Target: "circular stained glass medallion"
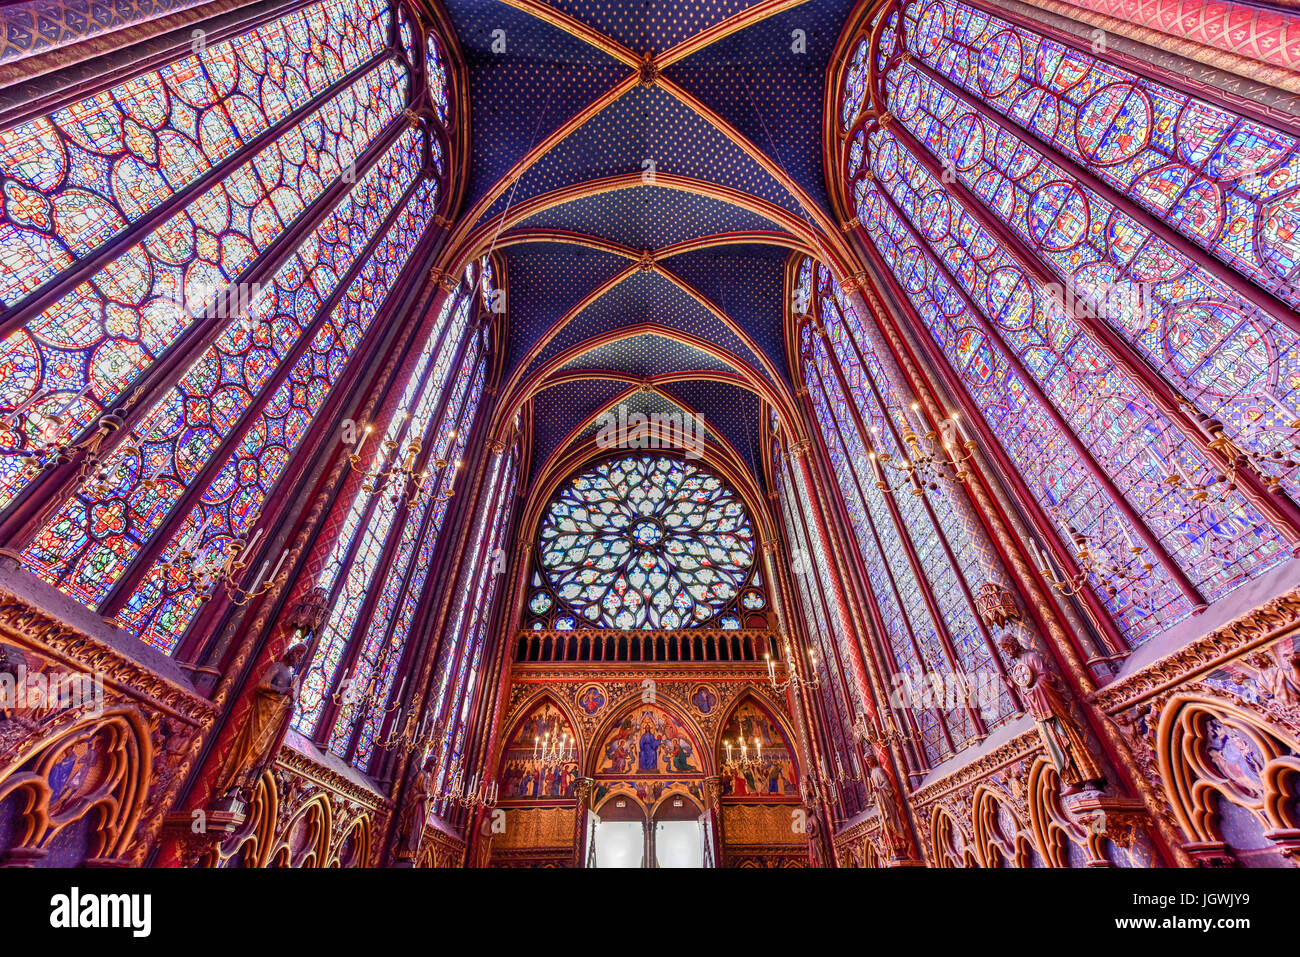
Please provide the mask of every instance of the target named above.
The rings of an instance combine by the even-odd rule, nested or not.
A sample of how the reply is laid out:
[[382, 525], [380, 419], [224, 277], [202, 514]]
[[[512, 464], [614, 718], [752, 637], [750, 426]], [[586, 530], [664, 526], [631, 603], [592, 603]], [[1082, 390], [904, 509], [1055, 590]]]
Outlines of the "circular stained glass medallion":
[[539, 560], [553, 594], [592, 627], [623, 629], [673, 629], [709, 623], [734, 603], [751, 572], [756, 554], [751, 520], [737, 493], [715, 475], [694, 463], [650, 455], [630, 455], [603, 462], [574, 477], [552, 502], [539, 533]]

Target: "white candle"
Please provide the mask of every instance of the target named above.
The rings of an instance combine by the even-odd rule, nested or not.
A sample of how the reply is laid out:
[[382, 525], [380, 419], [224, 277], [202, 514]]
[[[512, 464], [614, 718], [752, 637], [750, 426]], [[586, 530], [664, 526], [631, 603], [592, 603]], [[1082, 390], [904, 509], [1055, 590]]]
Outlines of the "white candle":
[[1074, 536], [1071, 527], [1066, 519], [1063, 515], [1058, 513], [1056, 518], [1065, 536], [1065, 540], [1072, 545], [1074, 544]]
[[925, 434], [930, 431], [929, 427], [920, 409], [919, 403], [913, 402], [910, 407], [918, 427], [919, 434]]
[[251, 592], [255, 591], [261, 583], [271, 560], [267, 559], [262, 564], [252, 584], [248, 587], [247, 591]]
[[1046, 549], [1044, 553], [1046, 568], [1050, 576], [1054, 580], [1064, 580], [1064, 577], [1058, 575], [1058, 571], [1050, 549]]
[[963, 441], [967, 442], [971, 441], [968, 433], [964, 425], [964, 422], [957, 411], [953, 411], [951, 415], [952, 420], [956, 423], [957, 428]]
[[270, 576], [272, 580], [276, 579], [288, 555], [288, 550], [287, 548], [283, 550], [279, 560]]
[[874, 451], [869, 453], [869, 458], [871, 462], [875, 478], [877, 482], [883, 482], [883, 476], [880, 464]]

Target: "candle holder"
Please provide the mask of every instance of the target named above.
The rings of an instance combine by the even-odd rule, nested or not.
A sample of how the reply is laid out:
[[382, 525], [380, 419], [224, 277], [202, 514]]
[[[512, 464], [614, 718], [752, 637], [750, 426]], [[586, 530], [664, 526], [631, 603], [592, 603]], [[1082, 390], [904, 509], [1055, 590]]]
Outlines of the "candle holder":
[[[417, 435], [409, 438], [400, 457], [396, 454], [403, 446], [403, 442], [398, 436], [404, 431], [410, 432], [411, 412], [402, 412], [396, 427], [390, 427], [390, 435], [382, 441], [379, 451], [368, 466], [362, 466], [362, 453], [374, 429], [373, 424], [366, 424], [348, 456], [349, 469], [365, 477], [360, 490], [368, 496], [389, 489], [394, 504], [405, 501], [408, 508], [413, 506], [429, 481], [441, 471], [450, 467], [453, 475], [462, 464], [459, 459], [452, 463], [438, 457], [417, 474], [415, 470], [416, 463], [423, 449], [422, 439]], [[455, 494], [450, 483], [447, 489], [438, 496], [444, 502]], [[449, 441], [456, 439], [456, 429], [451, 429], [447, 437]], [[386, 467], [388, 461], [395, 463]]]
[[828, 765], [824, 753], [820, 758], [819, 766], [816, 773], [819, 779], [823, 792], [834, 801], [842, 804], [846, 792], [850, 790], [851, 786], [861, 781], [862, 777], [860, 769], [856, 770], [853, 774], [846, 772], [837, 753], [834, 757], [834, 768]]
[[26, 436], [32, 444], [17, 454], [23, 461], [27, 477], [33, 477], [42, 471], [68, 462], [76, 452], [82, 449], [97, 449], [104, 437], [121, 426], [123, 411], [101, 417], [100, 426], [94, 434], [75, 444], [71, 433], [65, 434], [71, 424], [74, 430], [76, 419], [72, 410], [90, 391], [92, 384], [88, 383], [79, 392], [68, 399], [56, 410], [50, 410], [49, 403], [59, 392], [47, 389], [33, 395], [13, 409], [4, 419], [4, 426], [19, 436]]
[[[417, 723], [416, 718], [421, 706], [421, 699], [417, 694], [406, 713], [404, 722], [400, 715], [393, 725], [388, 736], [380, 745], [384, 750], [395, 751], [408, 755], [418, 751], [422, 755], [421, 764], [443, 732], [444, 726], [441, 721], [434, 726], [428, 713]], [[400, 690], [395, 700], [400, 700], [401, 695]]]
[[[820, 684], [815, 653], [810, 647], [808, 651], [809, 659], [809, 670], [807, 675], [802, 674], [793, 650], [793, 642], [787, 640], [785, 644], [783, 666], [785, 677], [781, 677], [777, 662], [770, 653], [765, 653], [764, 659], [768, 674], [769, 685], [777, 694], [784, 694], [788, 689], [801, 687], [817, 688]], [[777, 653], [779, 658], [782, 652], [777, 638]]]
[[376, 664], [370, 667], [367, 673], [365, 690], [359, 693], [355, 690], [358, 685], [362, 661], [359, 657], [354, 664], [352, 674], [341, 678], [330, 698], [337, 707], [352, 706], [364, 713], [383, 708], [384, 714], [390, 714], [399, 709], [402, 695], [408, 678], [404, 676], [396, 694], [392, 696], [391, 703], [385, 704], [385, 696], [380, 686], [380, 678], [387, 669], [391, 646], [385, 648], [384, 652]]
[[[175, 555], [159, 563], [164, 573], [180, 576], [187, 585], [199, 591], [199, 600], [205, 602], [213, 598], [219, 588], [224, 590], [229, 601], [241, 607], [281, 585], [287, 576], [286, 562], [289, 549], [283, 549], [270, 575], [271, 559], [265, 560], [256, 575], [241, 585], [237, 580], [248, 564], [242, 558], [260, 542], [264, 529], [258, 529], [250, 541], [245, 530], [217, 547], [204, 550], [203, 537], [212, 522], [209, 516], [201, 525], [197, 525], [179, 541]], [[255, 512], [248, 521], [251, 526], [260, 516]]]
[[1148, 602], [1155, 587], [1153, 572], [1154, 564], [1147, 558], [1142, 558], [1144, 550], [1134, 539], [1126, 527], [1122, 528], [1126, 544], [1124, 550], [1131, 558], [1129, 563], [1121, 563], [1115, 559], [1110, 549], [1086, 536], [1059, 516], [1054, 515], [1072, 545], [1079, 570], [1072, 575], [1059, 575], [1048, 554], [1040, 551], [1036, 544], [1030, 540], [1031, 553], [1040, 573], [1063, 597], [1073, 597], [1081, 593], [1090, 579], [1095, 581], [1098, 589], [1109, 598], [1116, 596], [1122, 586], [1129, 591], [1136, 605]]
[[726, 758], [723, 764], [723, 771], [728, 776], [733, 776], [749, 777], [757, 780], [764, 767], [762, 756], [762, 743], [760, 737], [754, 736], [755, 753], [751, 756], [747, 742], [742, 738], [736, 740], [739, 747], [738, 757], [732, 742], [728, 740], [723, 741], [726, 752]]
[[1213, 557], [1226, 567], [1236, 560], [1237, 538], [1233, 535], [1234, 530], [1250, 533], [1255, 524], [1242, 511], [1240, 503], [1228, 497], [1226, 493], [1237, 486], [1222, 475], [1201, 486], [1192, 486], [1181, 468], [1176, 466], [1172, 475], [1166, 482], [1176, 489], [1181, 489], [1189, 494], [1165, 497], [1160, 506], [1160, 513], [1173, 528], [1186, 528], [1198, 530], [1201, 543]]
[[489, 781], [477, 772], [469, 781], [465, 780], [463, 767], [457, 758], [451, 766], [444, 788], [439, 798], [441, 802], [453, 804], [471, 810], [478, 807], [487, 808], [495, 807], [499, 796], [499, 786], [496, 780]]
[[[937, 490], [943, 485], [954, 485], [967, 481], [971, 474], [965, 466], [973, 460], [977, 445], [968, 435], [957, 411], [940, 422], [937, 431], [931, 428], [918, 403], [912, 402], [910, 409], [918, 430], [913, 430], [912, 423], [905, 418], [902, 428], [902, 438], [908, 454], [896, 458], [892, 453], [878, 453], [868, 447], [868, 457], [871, 462], [877, 488], [895, 495], [906, 488], [915, 496], [922, 496], [925, 490]], [[904, 477], [897, 485], [891, 484], [886, 477], [886, 469]]]
[[895, 722], [892, 713], [892, 709], [885, 710], [882, 725], [878, 727], [863, 714], [859, 713], [851, 729], [859, 743], [866, 747], [887, 747], [911, 742], [916, 739], [911, 733], [902, 731]]
[[[1300, 467], [1300, 444], [1296, 441], [1300, 432], [1300, 420], [1269, 392], [1268, 397], [1284, 416], [1281, 426], [1243, 425], [1243, 435], [1268, 448], [1266, 452], [1253, 451], [1227, 436], [1223, 422], [1200, 411], [1185, 402], [1183, 407], [1206, 440], [1209, 448], [1220, 455], [1226, 464], [1226, 471], [1218, 473], [1217, 480], [1208, 484], [1225, 483], [1225, 491], [1235, 488], [1240, 469], [1248, 469], [1262, 481], [1269, 492], [1281, 494], [1283, 477], [1277, 473], [1277, 469], [1284, 473], [1293, 472]], [[1294, 416], [1288, 420], [1284, 417], [1288, 415]]]
[[545, 773], [576, 760], [576, 752], [573, 739], [566, 733], [553, 736], [548, 732], [543, 735], [535, 738], [533, 759]]

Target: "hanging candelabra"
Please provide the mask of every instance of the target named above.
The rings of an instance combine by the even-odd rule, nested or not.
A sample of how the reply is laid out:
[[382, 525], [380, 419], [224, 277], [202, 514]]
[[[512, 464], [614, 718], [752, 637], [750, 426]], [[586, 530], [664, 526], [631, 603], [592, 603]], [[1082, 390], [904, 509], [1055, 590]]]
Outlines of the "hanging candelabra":
[[[69, 425], [75, 423], [74, 406], [88, 395], [92, 385], [88, 383], [82, 390], [62, 403], [58, 409], [51, 411], [48, 407], [50, 402], [58, 393], [51, 388], [35, 393], [12, 410], [5, 418], [4, 425], [19, 436], [27, 435], [30, 446], [18, 453], [29, 478], [44, 469], [68, 462], [77, 450], [92, 444], [96, 448], [107, 434], [122, 425], [120, 416], [103, 416], [101, 426], [93, 436], [73, 445], [71, 432], [65, 433]], [[104, 419], [115, 420], [105, 425]]]
[[[764, 658], [768, 674], [769, 686], [779, 694], [784, 694], [787, 689], [800, 687], [815, 688], [820, 684], [815, 653], [810, 647], [808, 651], [809, 669], [806, 675], [802, 673], [793, 650], [793, 642], [786, 640], [784, 650], [784, 662], [780, 666], [770, 653], [765, 653]], [[780, 640], [774, 638], [779, 659], [782, 652]], [[782, 677], [778, 667], [784, 667], [784, 677]]]
[[[910, 408], [917, 430], [912, 429], [912, 422], [905, 417], [902, 428], [902, 438], [908, 453], [897, 457], [887, 452], [877, 453], [869, 447], [868, 452], [877, 488], [895, 494], [907, 487], [914, 496], [922, 496], [926, 489], [936, 490], [943, 484], [956, 484], [966, 481], [970, 475], [966, 465], [973, 460], [977, 445], [969, 436], [957, 411], [940, 422], [937, 431], [931, 428], [918, 403], [912, 402]], [[886, 469], [903, 477], [897, 485], [891, 484], [887, 477]], [[877, 431], [877, 445], [880, 438]]]
[[1040, 550], [1035, 542], [1029, 541], [1031, 554], [1040, 572], [1063, 597], [1073, 597], [1083, 590], [1090, 579], [1094, 580], [1101, 591], [1109, 597], [1115, 597], [1123, 587], [1136, 605], [1149, 598], [1156, 585], [1152, 572], [1154, 565], [1144, 554], [1144, 550], [1135, 540], [1126, 524], [1120, 523], [1121, 532], [1125, 541], [1124, 550], [1133, 558], [1125, 564], [1116, 559], [1110, 548], [1083, 534], [1057, 513], [1055, 517], [1072, 547], [1079, 570], [1071, 575], [1060, 575], [1049, 554]]
[[[362, 453], [374, 429], [373, 424], [367, 424], [361, 431], [348, 456], [349, 468], [363, 476], [362, 491], [368, 496], [388, 489], [394, 504], [405, 501], [408, 508], [413, 506], [428, 482], [444, 469], [450, 469], [451, 477], [438, 499], [447, 500], [454, 495], [455, 474], [462, 464], [460, 460], [450, 462], [439, 457], [417, 473], [416, 464], [424, 445], [419, 435], [410, 436], [399, 456], [398, 451], [403, 448], [403, 441], [397, 437], [405, 429], [409, 432], [411, 417], [410, 411], [401, 413], [398, 426], [388, 438], [384, 439], [369, 465], [362, 466]], [[456, 432], [453, 428], [446, 437], [449, 443], [455, 440]]]
[[544, 774], [576, 760], [575, 741], [566, 733], [561, 734], [548, 732], [535, 738], [533, 760]]
[[850, 752], [851, 771], [846, 769], [837, 751], [833, 756], [833, 766], [827, 762], [824, 753], [821, 757], [820, 773], [824, 788], [829, 792], [833, 788], [839, 793], [862, 780], [862, 772], [856, 753]]
[[[1256, 475], [1270, 492], [1282, 493], [1283, 474], [1300, 468], [1300, 419], [1269, 391], [1264, 394], [1280, 412], [1282, 419], [1280, 426], [1261, 425], [1262, 418], [1255, 423], [1243, 423], [1242, 435], [1269, 451], [1255, 452], [1228, 437], [1223, 422], [1185, 403], [1183, 407], [1205, 439], [1209, 448], [1220, 455], [1227, 464], [1226, 470], [1218, 472], [1213, 480], [1205, 486], [1196, 488], [1197, 492], [1222, 482], [1225, 491], [1235, 488], [1240, 469], [1247, 468]], [[1175, 474], [1169, 482], [1186, 481], [1186, 477]]]
[[730, 740], [723, 741], [726, 753], [723, 770], [728, 777], [739, 776], [757, 779], [763, 768], [761, 737], [755, 736], [754, 740], [755, 750], [751, 756], [746, 740], [742, 737], [737, 739], [738, 751]]
[[[421, 699], [417, 694], [403, 720], [401, 713], [394, 722], [388, 736], [380, 745], [383, 749], [408, 755], [418, 752], [421, 756], [421, 763], [427, 758], [437, 741], [441, 740], [445, 730], [444, 722], [433, 723], [431, 714], [427, 713], [417, 723], [416, 716], [420, 709]], [[400, 692], [395, 700], [400, 700]]]
[[892, 745], [900, 745], [915, 740], [911, 733], [902, 731], [894, 721], [892, 709], [886, 709], [879, 727], [862, 713], [858, 714], [851, 728], [856, 738], [864, 747], [888, 747]]
[[[243, 606], [282, 584], [287, 572], [284, 567], [290, 550], [283, 549], [273, 569], [269, 558], [264, 561], [255, 575], [241, 583], [238, 579], [249, 564], [242, 557], [253, 550], [261, 539], [264, 530], [259, 528], [249, 541], [246, 532], [241, 532], [215, 547], [204, 548], [204, 537], [213, 522], [210, 514], [202, 522], [193, 526], [179, 542], [174, 553], [159, 564], [164, 573], [180, 577], [198, 592], [200, 601], [210, 600], [220, 587], [232, 603]], [[249, 524], [255, 523], [260, 515], [253, 513]]]
[[1240, 532], [1249, 534], [1255, 525], [1241, 507], [1241, 502], [1228, 494], [1237, 486], [1225, 473], [1212, 473], [1207, 481], [1197, 484], [1189, 476], [1175, 456], [1170, 454], [1171, 471], [1163, 483], [1180, 494], [1171, 494], [1163, 497], [1157, 508], [1170, 527], [1187, 536], [1189, 543], [1206, 549], [1210, 555], [1226, 567], [1235, 562]]
[[499, 785], [495, 780], [488, 781], [479, 771], [466, 782], [461, 762], [457, 758], [453, 763], [448, 774], [440, 797], [441, 801], [457, 805], [471, 810], [477, 807], [488, 808], [495, 807], [499, 796]]
[[[134, 394], [123, 406], [99, 416], [95, 429], [76, 441], [77, 427], [73, 407], [90, 393], [91, 386], [87, 385], [81, 392], [69, 399], [55, 412], [40, 408], [41, 403], [56, 394], [51, 390], [36, 394], [10, 412], [3, 421], [3, 426], [17, 435], [27, 435], [32, 445], [18, 452], [27, 478], [33, 478], [41, 472], [71, 462], [78, 453], [84, 453], [76, 479], [85, 482], [85, 491], [92, 496], [103, 497], [111, 493], [115, 485], [114, 473], [123, 471], [120, 466], [115, 468], [112, 462], [135, 457], [144, 465], [144, 459], [138, 447], [130, 443], [123, 445], [113, 459], [101, 450], [108, 437], [123, 428], [128, 411], [139, 396]], [[149, 489], [156, 483], [148, 478], [141, 482], [141, 489]]]
[[396, 694], [389, 699], [381, 685], [381, 678], [387, 669], [392, 646], [388, 645], [377, 663], [369, 668], [365, 681], [365, 689], [359, 691], [363, 661], [358, 657], [350, 674], [341, 678], [331, 697], [336, 706], [349, 705], [364, 713], [382, 709], [385, 714], [391, 714], [400, 708], [400, 703], [407, 681], [407, 675], [403, 677]]

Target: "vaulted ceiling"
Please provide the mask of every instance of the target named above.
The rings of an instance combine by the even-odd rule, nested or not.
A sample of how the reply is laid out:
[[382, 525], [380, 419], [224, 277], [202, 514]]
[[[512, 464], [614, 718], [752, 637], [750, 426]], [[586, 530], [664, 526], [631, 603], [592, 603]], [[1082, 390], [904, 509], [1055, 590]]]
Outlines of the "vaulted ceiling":
[[783, 288], [790, 251], [816, 252], [843, 242], [827, 198], [822, 161], [822, 118], [829, 58], [853, 0], [715, 0], [706, 4], [672, 0], [446, 0], [468, 66], [472, 171], [449, 249], [461, 261], [491, 248], [505, 263], [509, 297], [509, 341], [505, 344], [501, 420], [531, 401], [534, 425], [533, 476], [592, 438], [594, 417], [622, 401], [641, 411], [681, 409], [703, 413], [711, 442], [740, 465], [759, 475], [760, 426], [766, 404], [791, 408], [794, 386], [785, 350]]

